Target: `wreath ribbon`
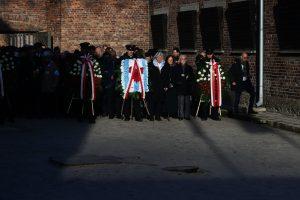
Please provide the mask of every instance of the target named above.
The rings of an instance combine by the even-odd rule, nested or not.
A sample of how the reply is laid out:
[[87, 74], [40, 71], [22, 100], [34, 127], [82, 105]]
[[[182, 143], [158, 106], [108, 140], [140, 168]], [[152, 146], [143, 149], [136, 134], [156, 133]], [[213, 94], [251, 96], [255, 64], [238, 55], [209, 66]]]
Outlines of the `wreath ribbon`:
[[211, 82], [210, 80], [211, 86], [211, 103], [212, 107], [220, 107], [222, 104], [222, 92], [221, 81], [221, 77], [219, 67], [217, 62], [214, 61], [216, 60], [212, 60], [211, 63]]
[[130, 89], [133, 83], [136, 82], [140, 84], [141, 90], [142, 98], [145, 99], [145, 91], [143, 82], [142, 77], [142, 73], [143, 73], [142, 69], [138, 66], [137, 60], [134, 60], [134, 66], [129, 68], [130, 74], [131, 72], [131, 76], [129, 82], [129, 83], [125, 91], [123, 98], [126, 99], [127, 99], [130, 92]]
[[86, 54], [88, 55], [81, 56], [82, 61], [81, 76], [80, 94], [81, 99], [83, 100], [86, 96], [86, 74], [87, 68], [89, 69], [91, 85], [92, 95], [91, 100], [95, 100], [96, 98], [95, 84], [94, 73], [94, 69], [92, 60], [92, 56], [90, 54]]

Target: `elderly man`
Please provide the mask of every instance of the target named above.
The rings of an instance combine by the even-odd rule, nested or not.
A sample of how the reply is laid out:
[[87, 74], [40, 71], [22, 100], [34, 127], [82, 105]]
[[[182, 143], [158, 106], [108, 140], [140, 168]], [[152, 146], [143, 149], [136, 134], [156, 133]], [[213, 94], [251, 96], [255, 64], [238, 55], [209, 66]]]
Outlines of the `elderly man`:
[[248, 54], [244, 51], [241, 55], [240, 59], [237, 59], [235, 63], [230, 67], [229, 73], [231, 80], [231, 89], [235, 91], [234, 112], [237, 113], [239, 112], [238, 108], [239, 106], [241, 94], [244, 90], [245, 91], [250, 94], [249, 106], [248, 107], [248, 114], [256, 114], [256, 113], [253, 109], [254, 102], [255, 98], [255, 91], [251, 81], [250, 68], [250, 66], [248, 60]]
[[157, 52], [154, 57], [153, 61], [149, 63], [149, 73], [150, 87], [151, 115], [151, 121], [155, 116], [155, 120], [160, 121], [161, 121], [161, 112], [164, 99], [164, 94], [163, 77], [162, 77], [164, 73], [163, 71], [165, 70], [164, 66], [165, 66], [164, 56], [162, 52]]

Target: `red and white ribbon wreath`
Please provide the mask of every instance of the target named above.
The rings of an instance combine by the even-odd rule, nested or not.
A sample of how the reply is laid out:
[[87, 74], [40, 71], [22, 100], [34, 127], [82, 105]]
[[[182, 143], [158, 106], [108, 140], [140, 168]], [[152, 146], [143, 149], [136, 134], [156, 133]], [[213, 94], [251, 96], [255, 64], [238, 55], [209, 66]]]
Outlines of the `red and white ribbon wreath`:
[[129, 68], [129, 72], [131, 73], [131, 77], [128, 85], [125, 91], [123, 99], [127, 99], [130, 91], [130, 89], [133, 83], [137, 82], [140, 85], [141, 89], [142, 98], [145, 99], [145, 91], [142, 76], [143, 72], [143, 68], [140, 68], [138, 65], [137, 60], [134, 60], [134, 66]]
[[86, 78], [87, 68], [89, 69], [90, 77], [91, 87], [91, 91], [92, 97], [91, 95], [91, 100], [95, 100], [96, 98], [95, 84], [94, 75], [94, 68], [92, 60], [92, 56], [90, 54], [86, 54], [88, 55], [81, 56], [82, 61], [81, 76], [81, 80], [80, 95], [81, 99], [84, 99], [86, 96]]
[[213, 59], [211, 61], [211, 71], [210, 69], [211, 77], [211, 106], [214, 107], [220, 107], [222, 104], [222, 89], [221, 84], [222, 84], [221, 80], [221, 76], [219, 68], [219, 64]]

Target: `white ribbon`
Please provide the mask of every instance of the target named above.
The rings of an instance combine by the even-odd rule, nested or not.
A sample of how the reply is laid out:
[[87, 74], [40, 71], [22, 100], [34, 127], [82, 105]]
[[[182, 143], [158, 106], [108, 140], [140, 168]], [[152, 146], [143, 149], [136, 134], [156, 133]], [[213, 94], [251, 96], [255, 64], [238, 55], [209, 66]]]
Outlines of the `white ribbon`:
[[81, 84], [80, 93], [81, 99], [84, 99], [85, 86], [86, 80], [86, 67], [90, 68], [89, 69], [90, 76], [92, 89], [92, 96], [91, 100], [95, 100], [95, 94], [94, 77], [94, 73], [92, 61], [92, 56], [90, 54], [86, 54], [88, 55], [81, 56], [82, 62], [83, 62], [81, 72]]

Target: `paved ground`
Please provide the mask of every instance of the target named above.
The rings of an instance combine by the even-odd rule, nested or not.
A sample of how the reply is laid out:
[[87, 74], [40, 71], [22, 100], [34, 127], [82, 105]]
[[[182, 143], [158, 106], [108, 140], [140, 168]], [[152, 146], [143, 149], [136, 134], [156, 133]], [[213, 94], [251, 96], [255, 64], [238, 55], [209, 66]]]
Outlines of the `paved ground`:
[[[258, 199], [262, 200], [295, 199], [300, 199], [300, 135], [294, 133], [269, 128], [252, 123], [225, 118], [221, 122], [207, 121], [180, 122], [176, 120], [169, 122], [125, 122], [117, 120], [99, 119], [96, 125], [90, 125], [70, 120], [20, 120], [14, 125], [0, 127], [0, 200], [60, 200], [121, 199], [140, 200], [199, 199], [220, 200], [228, 199], [247, 200]], [[178, 172], [170, 172], [161, 169], [172, 166], [200, 166], [200, 172], [195, 174], [189, 174]], [[112, 156], [123, 159], [124, 163], [89, 165], [85, 165], [92, 159], [101, 160], [101, 156]], [[77, 159], [80, 165], [64, 167], [49, 162], [49, 158], [71, 162]]]

